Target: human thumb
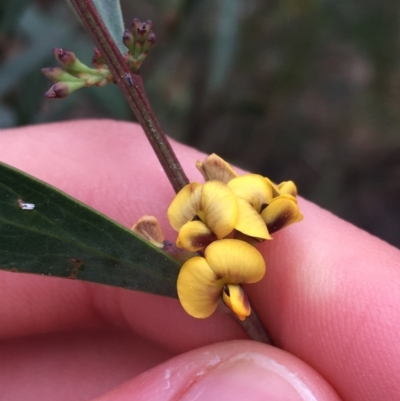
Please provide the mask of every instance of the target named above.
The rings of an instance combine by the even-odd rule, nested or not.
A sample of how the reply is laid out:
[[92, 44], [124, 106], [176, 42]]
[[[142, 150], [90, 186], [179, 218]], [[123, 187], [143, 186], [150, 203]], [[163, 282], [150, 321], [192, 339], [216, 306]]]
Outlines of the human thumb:
[[250, 341], [240, 340], [215, 344], [197, 349], [174, 358], [142, 374], [109, 393], [96, 399], [98, 401], [126, 401], [130, 400], [141, 401], [168, 401], [185, 400], [208, 401], [212, 400], [225, 401], [247, 400], [292, 401], [339, 401], [340, 399], [326, 381], [309, 366], [289, 353], [270, 346]]

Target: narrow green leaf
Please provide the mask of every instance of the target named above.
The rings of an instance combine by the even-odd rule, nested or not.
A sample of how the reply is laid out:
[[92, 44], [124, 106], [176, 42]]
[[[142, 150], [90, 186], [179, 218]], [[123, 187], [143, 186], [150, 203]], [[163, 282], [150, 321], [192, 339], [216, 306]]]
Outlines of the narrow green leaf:
[[[122, 226], [71, 197], [44, 183], [7, 165], [0, 163], [0, 269], [84, 280], [142, 291], [176, 298], [176, 281], [180, 266], [177, 262], [161, 251]], [[24, 207], [33, 208], [25, 211]]]
[[[93, 0], [93, 3], [97, 9], [101, 17], [111, 36], [115, 42], [121, 53], [126, 53], [127, 50], [123, 43], [122, 38], [124, 30], [125, 30], [124, 25], [120, 3], [120, 0]], [[75, 11], [70, 2], [70, 0], [66, 0], [69, 6]], [[79, 16], [76, 17], [80, 20]]]
[[122, 39], [124, 30], [125, 30], [124, 25], [120, 3], [120, 0], [93, 0], [93, 4], [94, 3], [108, 30], [110, 34], [116, 43], [121, 53], [125, 53], [127, 50], [123, 43]]

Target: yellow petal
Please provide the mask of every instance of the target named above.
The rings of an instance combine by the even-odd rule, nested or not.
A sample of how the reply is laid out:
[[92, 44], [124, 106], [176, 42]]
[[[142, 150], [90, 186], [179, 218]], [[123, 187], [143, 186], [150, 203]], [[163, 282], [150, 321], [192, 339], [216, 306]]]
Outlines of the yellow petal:
[[261, 213], [262, 209], [269, 203], [273, 196], [273, 189], [270, 183], [266, 180], [261, 175], [253, 174], [250, 174], [237, 177], [228, 182], [228, 186], [234, 193], [237, 197], [246, 201], [259, 213]]
[[161, 228], [157, 219], [153, 216], [142, 216], [137, 222], [131, 229], [134, 232], [154, 245], [161, 248], [163, 247], [164, 237]]
[[281, 195], [285, 195], [286, 194], [291, 195], [295, 197], [297, 194], [297, 190], [296, 186], [293, 181], [286, 181], [279, 184], [278, 187]]
[[223, 239], [211, 243], [205, 250], [205, 257], [210, 267], [218, 277], [222, 278], [225, 284], [232, 284], [253, 283], [261, 280], [265, 273], [265, 263], [263, 258], [259, 251], [251, 245], [243, 241], [234, 239]]
[[171, 203], [169, 207], [167, 212], [168, 218], [172, 227], [177, 231], [186, 223], [194, 218], [197, 214], [197, 212], [200, 208], [201, 191], [202, 185], [198, 183], [194, 182], [189, 184], [182, 188], [175, 197]]
[[233, 178], [237, 177], [237, 173], [233, 170], [231, 166], [220, 157], [215, 154], [210, 154], [202, 163], [199, 161], [196, 162], [196, 166], [203, 176], [205, 181], [216, 180], [225, 183], [229, 182]]
[[191, 221], [183, 225], [179, 231], [178, 237], [176, 243], [177, 247], [183, 248], [189, 251], [194, 252], [204, 248], [208, 245], [213, 241], [217, 239], [210, 229], [201, 221]]
[[238, 206], [237, 199], [233, 193], [224, 183], [217, 181], [208, 181], [203, 186], [201, 196], [201, 208], [204, 213], [205, 223], [216, 235], [220, 240], [232, 232], [237, 221], [238, 215]]
[[251, 314], [251, 308], [246, 294], [242, 287], [242, 286], [235, 284], [228, 284], [223, 287], [222, 295], [222, 299], [226, 306], [234, 312], [239, 319], [243, 321], [248, 316]]
[[303, 217], [299, 210], [296, 200], [293, 196], [289, 195], [280, 195], [282, 196], [275, 197], [270, 203], [266, 209], [264, 209], [261, 215], [265, 222], [267, 226], [270, 233], [275, 232], [293, 223], [300, 221]]
[[235, 229], [246, 235], [259, 239], [272, 239], [269, 233], [265, 223], [261, 216], [249, 203], [242, 199], [238, 199], [239, 212], [238, 215], [238, 220], [235, 226]]
[[264, 177], [264, 178], [269, 185], [271, 185], [273, 192], [273, 197], [279, 196], [281, 194], [279, 189], [278, 185], [271, 181], [268, 177]]
[[188, 314], [197, 318], [205, 318], [211, 315], [217, 308], [221, 293], [223, 284], [211, 269], [206, 260], [202, 257], [193, 257], [183, 264], [179, 274], [177, 284], [177, 290], [179, 299], [183, 307]]

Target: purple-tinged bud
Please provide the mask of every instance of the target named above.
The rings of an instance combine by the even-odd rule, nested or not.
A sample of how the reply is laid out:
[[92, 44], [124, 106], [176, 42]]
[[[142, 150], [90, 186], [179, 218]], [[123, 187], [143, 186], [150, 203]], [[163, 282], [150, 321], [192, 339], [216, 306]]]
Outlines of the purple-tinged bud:
[[44, 95], [48, 98], [64, 98], [66, 97], [73, 92], [85, 86], [85, 84], [82, 80], [78, 82], [59, 82], [53, 85]]
[[146, 28], [146, 30], [148, 33], [149, 35], [152, 32], [153, 24], [151, 20], [147, 20], [149, 21], [145, 21], [147, 22], [145, 23], [144, 24]]
[[136, 34], [139, 28], [140, 28], [142, 24], [139, 20], [140, 19], [134, 18], [131, 25], [131, 30], [134, 36], [136, 36]]
[[53, 48], [53, 53], [58, 62], [67, 67], [72, 67], [76, 60], [76, 57], [74, 53], [70, 51], [60, 48]]
[[150, 33], [143, 44], [142, 52], [146, 52], [154, 45], [156, 41], [156, 37], [154, 33]]
[[152, 44], [150, 45], [154, 45], [156, 41], [156, 35], [154, 33], [150, 33], [146, 40], [148, 42]]
[[145, 23], [143, 23], [137, 30], [137, 36], [138, 40], [144, 41], [148, 34], [147, 28]]
[[67, 97], [69, 93], [68, 86], [66, 83], [60, 82], [52, 86], [44, 95], [48, 98], [63, 98]]
[[138, 40], [142, 41], [143, 42], [148, 36], [152, 31], [152, 23], [149, 19], [147, 22], [143, 23], [137, 28], [136, 32]]
[[124, 31], [123, 38], [123, 42], [125, 46], [129, 49], [131, 49], [134, 45], [135, 41], [134, 37], [132, 33], [129, 29], [127, 29]]

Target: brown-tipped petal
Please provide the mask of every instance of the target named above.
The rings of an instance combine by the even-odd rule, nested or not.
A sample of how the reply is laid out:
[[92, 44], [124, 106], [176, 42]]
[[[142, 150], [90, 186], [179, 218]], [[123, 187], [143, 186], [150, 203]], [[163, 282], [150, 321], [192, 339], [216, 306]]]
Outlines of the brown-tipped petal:
[[191, 221], [183, 225], [179, 231], [179, 234], [176, 243], [177, 247], [183, 248], [191, 252], [195, 252], [199, 250], [204, 248], [212, 242], [216, 240], [217, 238], [209, 228], [201, 221]]
[[156, 246], [161, 248], [165, 245], [163, 243], [164, 241], [164, 237], [161, 228], [157, 219], [153, 216], [142, 216], [132, 228], [131, 230], [143, 238], [150, 242]]
[[186, 223], [192, 220], [197, 214], [200, 209], [201, 190], [202, 186], [198, 183], [194, 182], [187, 185], [180, 191], [178, 193], [173, 200], [170, 205], [167, 212], [168, 218], [172, 227], [177, 231]]
[[260, 214], [246, 201], [238, 198], [238, 203], [239, 209], [238, 216], [238, 220], [235, 226], [236, 230], [251, 237], [259, 239], [273, 239], [269, 234], [268, 230], [264, 221]]
[[217, 308], [223, 285], [211, 269], [206, 260], [202, 257], [193, 257], [186, 262], [182, 267], [179, 274], [177, 282], [177, 290], [179, 299], [183, 307], [188, 314], [197, 318], [205, 318], [211, 315]]
[[201, 197], [201, 207], [204, 213], [205, 221], [207, 225], [216, 235], [220, 240], [232, 232], [237, 221], [238, 215], [238, 206], [237, 199], [232, 191], [222, 182], [213, 180], [207, 182], [203, 185]]
[[227, 184], [237, 197], [246, 201], [259, 213], [261, 212], [262, 208], [269, 203], [273, 196], [273, 189], [269, 182], [260, 175], [254, 174], [248, 174], [246, 175], [240, 176], [233, 179]]
[[299, 210], [296, 200], [293, 196], [289, 195], [282, 195], [273, 199], [268, 206], [261, 214], [267, 226], [270, 233], [275, 232], [293, 223], [300, 221], [303, 217]]
[[297, 194], [297, 188], [293, 181], [286, 181], [279, 184], [278, 187], [281, 195], [285, 195], [286, 194], [291, 195], [295, 197]]
[[215, 180], [220, 181], [226, 183], [232, 179], [238, 176], [236, 172], [232, 168], [229, 163], [225, 162], [222, 158], [215, 154], [211, 154], [203, 162], [197, 161], [196, 164], [197, 168], [203, 176], [206, 181]]
[[223, 287], [222, 295], [222, 299], [226, 306], [242, 321], [251, 314], [251, 308], [246, 294], [244, 290], [241, 285], [233, 284], [228, 284]]
[[208, 263], [217, 276], [223, 278], [225, 284], [232, 284], [253, 283], [261, 280], [265, 273], [266, 269], [264, 259], [258, 250], [251, 245], [243, 241], [234, 239], [223, 239], [212, 243], [205, 249], [205, 257]]

